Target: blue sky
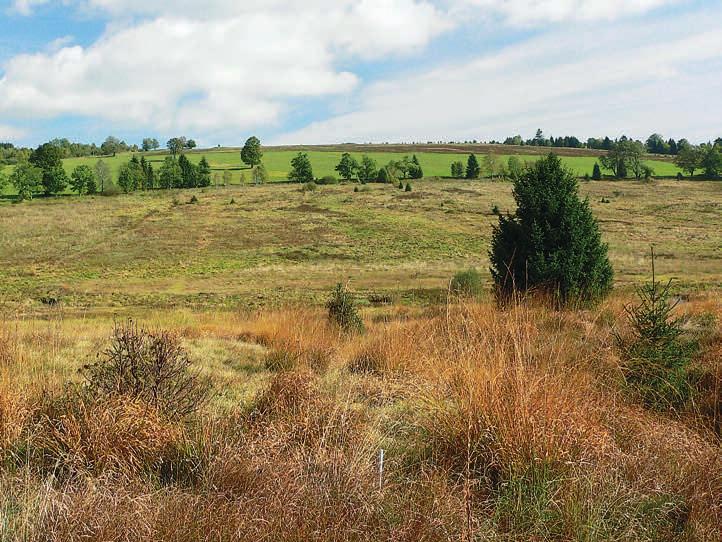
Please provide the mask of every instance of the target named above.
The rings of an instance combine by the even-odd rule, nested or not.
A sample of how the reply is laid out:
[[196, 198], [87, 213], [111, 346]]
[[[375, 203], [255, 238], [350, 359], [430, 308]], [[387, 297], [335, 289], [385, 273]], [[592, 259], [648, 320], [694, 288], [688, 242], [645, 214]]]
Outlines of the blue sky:
[[518, 133], [530, 138], [538, 126], [550, 135], [617, 136], [623, 133], [642, 139], [653, 132], [700, 142], [722, 136], [722, 2], [709, 0], [271, 0], [175, 0], [5, 0], [0, 3], [0, 139], [31, 146], [54, 137], [100, 142], [110, 133], [134, 143], [149, 135], [163, 140], [182, 133], [207, 146], [240, 144], [249, 134], [257, 134], [267, 143], [310, 143], [498, 139]]

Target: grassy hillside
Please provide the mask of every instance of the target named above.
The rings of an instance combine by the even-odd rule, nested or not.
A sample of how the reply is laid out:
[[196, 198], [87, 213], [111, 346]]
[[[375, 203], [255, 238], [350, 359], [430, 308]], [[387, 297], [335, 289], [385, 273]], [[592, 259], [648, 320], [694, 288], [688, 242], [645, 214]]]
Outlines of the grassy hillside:
[[[219, 150], [199, 151], [188, 154], [191, 160], [197, 163], [202, 156], [206, 157], [214, 171], [230, 170], [233, 175], [233, 184], [237, 184], [245, 165], [241, 163], [239, 150]], [[469, 153], [416, 152], [426, 176], [449, 177], [451, 163], [460, 160], [465, 163]], [[285, 180], [289, 171], [291, 159], [297, 154], [297, 150], [265, 150], [263, 161], [273, 180]], [[308, 151], [316, 176], [337, 175], [334, 169], [340, 159], [342, 151], [312, 151]], [[599, 159], [594, 156], [563, 156], [564, 163], [579, 175], [591, 174], [594, 164]], [[369, 154], [380, 166], [392, 160], [399, 160], [413, 152], [387, 152], [375, 150], [366, 153], [356, 152], [350, 153], [358, 159], [364, 154]], [[673, 163], [659, 160], [650, 160], [646, 162], [654, 169], [656, 174], [662, 176], [675, 176], [679, 170]], [[120, 154], [113, 158], [105, 159], [116, 173], [121, 164], [130, 160], [131, 154]], [[93, 164], [97, 158], [79, 158], [65, 160], [66, 168], [70, 172], [77, 164]], [[154, 154], [149, 157], [154, 167], [159, 167], [165, 155]], [[516, 155], [521, 160], [534, 160], [539, 157], [531, 154], [525, 155]], [[496, 154], [500, 160], [508, 160], [510, 154]], [[484, 155], [478, 155], [480, 160]]]
[[[339, 176], [334, 168], [338, 163], [343, 152], [349, 152], [359, 160], [363, 154], [368, 154], [380, 165], [414, 154], [420, 159], [426, 177], [449, 177], [451, 164], [456, 161], [466, 162], [469, 152], [475, 152], [480, 162], [487, 153], [493, 153], [500, 162], [505, 162], [513, 155], [523, 161], [533, 161], [549, 149], [526, 147], [510, 147], [498, 145], [452, 145], [448, 146], [428, 145], [335, 145], [310, 147], [272, 147], [265, 149], [263, 161], [273, 181], [286, 181], [291, 160], [299, 151], [308, 152], [316, 177], [328, 175]], [[191, 152], [187, 154], [192, 162], [196, 163], [205, 155], [214, 173], [231, 172], [231, 184], [239, 184], [243, 173], [246, 178], [246, 182], [250, 182], [250, 172], [240, 159], [240, 149], [219, 148]], [[552, 149], [561, 154], [563, 162], [579, 176], [590, 175], [600, 152], [583, 149]], [[670, 161], [662, 157], [649, 157], [646, 162], [654, 169], [656, 175], [664, 177], [674, 177], [680, 170]], [[133, 153], [120, 153], [113, 157], [101, 157], [111, 168], [113, 175], [117, 177], [119, 168], [132, 157]], [[69, 175], [75, 167], [82, 164], [93, 166], [99, 157], [83, 157], [63, 160]], [[160, 167], [167, 153], [163, 152], [144, 153], [155, 169]], [[7, 195], [16, 193], [11, 185], [2, 192]], [[4, 172], [8, 175], [13, 168], [5, 165]]]
[[[311, 194], [291, 184], [140, 193], [125, 196], [40, 198], [20, 205], [0, 202], [0, 298], [30, 309], [40, 307], [38, 299], [49, 294], [77, 307], [166, 306], [170, 304], [252, 306], [322, 296], [335, 281], [352, 279], [354, 287], [367, 292], [388, 292], [409, 300], [423, 301], [440, 296], [453, 272], [474, 265], [486, 273], [491, 226], [496, 220], [491, 208], [509, 209], [512, 205], [511, 184], [482, 181], [431, 180], [414, 183], [414, 191], [408, 194], [388, 185], [370, 185], [362, 192], [354, 192], [354, 185], [321, 186]], [[655, 244], [659, 255], [658, 270], [664, 277], [677, 277], [686, 287], [711, 288], [722, 285], [720, 234], [722, 230], [722, 184], [715, 182], [687, 182], [665, 181], [650, 183], [602, 181], [581, 184], [582, 193], [588, 195], [603, 232], [620, 285], [632, 283], [647, 273], [649, 245]], [[186, 204], [196, 194], [198, 204]]]
[[[158, 542], [265, 540], [352, 542], [386, 540], [409, 542], [568, 540], [650, 542], [717, 542], [722, 535], [722, 300], [722, 182], [581, 182], [601, 227], [616, 274], [616, 291], [596, 308], [555, 311], [532, 300], [500, 309], [487, 293], [468, 301], [446, 297], [450, 276], [473, 265], [485, 276], [494, 205], [505, 211], [513, 205], [509, 182], [424, 180], [407, 193], [389, 185], [330, 185], [309, 192], [291, 184], [148, 192], [112, 197], [63, 196], [16, 204], [0, 199], [0, 540], [11, 542]], [[632, 338], [624, 306], [636, 302], [630, 287], [648, 278], [650, 244], [656, 245], [658, 279], [674, 278], [683, 341], [690, 353], [690, 398], [671, 409], [645, 407], [643, 386], [627, 378], [636, 361], [625, 356], [616, 337]], [[345, 332], [331, 322], [323, 305], [335, 283], [348, 281], [366, 329], [362, 334]]]

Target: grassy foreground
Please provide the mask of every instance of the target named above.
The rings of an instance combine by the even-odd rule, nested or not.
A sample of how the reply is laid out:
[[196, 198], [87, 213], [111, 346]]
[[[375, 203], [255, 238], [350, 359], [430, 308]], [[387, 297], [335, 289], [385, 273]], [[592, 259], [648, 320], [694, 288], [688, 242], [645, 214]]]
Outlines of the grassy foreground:
[[[213, 397], [199, 412], [173, 419], [143, 403], [121, 395], [77, 400], [62, 385], [79, 379], [77, 369], [107, 346], [112, 319], [71, 316], [58, 309], [45, 318], [0, 323], [0, 539], [10, 541], [181, 541], [192, 540], [447, 541], [451, 540], [718, 541], [722, 533], [722, 459], [719, 434], [719, 385], [722, 381], [722, 303], [713, 296], [695, 296], [684, 305], [688, 332], [702, 338], [698, 369], [704, 377], [695, 403], [675, 417], [646, 411], [625, 392], [623, 373], [611, 332], [624, 329], [622, 298], [616, 296], [594, 311], [556, 312], [523, 304], [501, 312], [491, 303], [454, 304], [426, 310], [395, 306], [365, 311], [366, 335], [346, 336], [330, 325], [321, 310], [291, 309], [250, 314], [169, 310], [145, 313], [142, 322], [176, 332], [194, 362], [193, 369], [213, 378]], [[385, 459], [382, 473], [379, 461], [381, 449]]]
[[[474, 265], [484, 271], [495, 208], [511, 209], [510, 184], [426, 179], [406, 193], [388, 185], [332, 185], [309, 192], [289, 184], [141, 193], [124, 196], [40, 198], [23, 204], [0, 203], [0, 540], [12, 542], [256, 540], [329, 541], [718, 541], [722, 535], [722, 350], [721, 183], [709, 182], [582, 182], [609, 246], [618, 289], [595, 309], [554, 311], [529, 301], [500, 310], [488, 297], [463, 303], [446, 297], [451, 274]], [[629, 333], [623, 305], [632, 300], [629, 288], [647, 277], [649, 244], [657, 245], [659, 278], [677, 277], [685, 337], [700, 345], [693, 361], [694, 399], [674, 413], [645, 409], [629, 384], [615, 337]], [[111, 375], [89, 377], [86, 365], [109, 357], [111, 333], [127, 317], [177, 338], [152, 351], [163, 359], [187, 352], [191, 373], [211, 382], [211, 395], [195, 410], [173, 409], [189, 389], [155, 367], [146, 378], [162, 382], [159, 395], [136, 396]], [[351, 336], [330, 323], [321, 305], [334, 283], [351, 279], [367, 332]]]

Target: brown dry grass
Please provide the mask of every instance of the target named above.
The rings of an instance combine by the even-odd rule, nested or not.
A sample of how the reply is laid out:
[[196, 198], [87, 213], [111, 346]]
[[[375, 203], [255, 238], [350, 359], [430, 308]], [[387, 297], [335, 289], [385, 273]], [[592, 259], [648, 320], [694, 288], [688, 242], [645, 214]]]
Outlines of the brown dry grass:
[[[205, 341], [228, 342], [228, 356], [238, 356], [238, 343], [258, 343], [264, 352], [285, 352], [293, 362], [281, 370], [264, 370], [264, 357], [245, 368], [253, 399], [173, 423], [143, 404], [118, 398], [87, 403], [43, 399], [39, 389], [14, 390], [14, 379], [26, 378], [19, 368], [5, 368], [0, 387], [0, 448], [5, 458], [0, 476], [3, 540], [222, 540], [667, 540], [714, 541], [722, 535], [722, 461], [719, 428], [713, 413], [719, 405], [720, 304], [704, 296], [684, 304], [685, 313], [706, 323], [702, 352], [696, 363], [703, 376], [697, 401], [677, 417], [647, 411], [625, 393], [611, 331], [622, 326], [622, 299], [615, 298], [595, 310], [555, 312], [530, 303], [500, 311], [487, 302], [435, 308], [422, 313], [367, 319], [366, 335], [340, 334], [319, 310], [291, 309], [247, 315], [189, 314], [155, 315], [152, 322], [176, 330], [203, 356]], [[44, 327], [55, 335], [45, 351], [49, 356], [75, 352], [80, 338], [92, 350], [103, 333], [89, 322], [76, 327], [64, 322]], [[19, 325], [20, 342], [33, 340], [33, 323]], [[378, 450], [386, 450], [385, 472], [379, 486]]]

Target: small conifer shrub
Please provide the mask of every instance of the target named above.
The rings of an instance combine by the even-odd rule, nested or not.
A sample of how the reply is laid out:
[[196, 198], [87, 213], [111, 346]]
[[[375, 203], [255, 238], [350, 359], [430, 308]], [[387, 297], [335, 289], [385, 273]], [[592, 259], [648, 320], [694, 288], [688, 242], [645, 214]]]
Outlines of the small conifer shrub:
[[347, 332], [357, 332], [359, 333], [364, 331], [364, 325], [356, 307], [353, 296], [344, 284], [338, 283], [332, 292], [331, 296], [327, 304], [329, 319], [343, 330]]
[[683, 406], [690, 397], [693, 390], [691, 364], [692, 358], [698, 347], [696, 341], [683, 339], [683, 319], [672, 315], [679, 301], [672, 302], [670, 291], [672, 280], [662, 283], [655, 278], [654, 254], [652, 250], [652, 281], [637, 288], [638, 304], [625, 307], [631, 332], [627, 337], [617, 336], [617, 342], [625, 361], [624, 366], [626, 381], [628, 385], [646, 406], [658, 410], [676, 410]]

